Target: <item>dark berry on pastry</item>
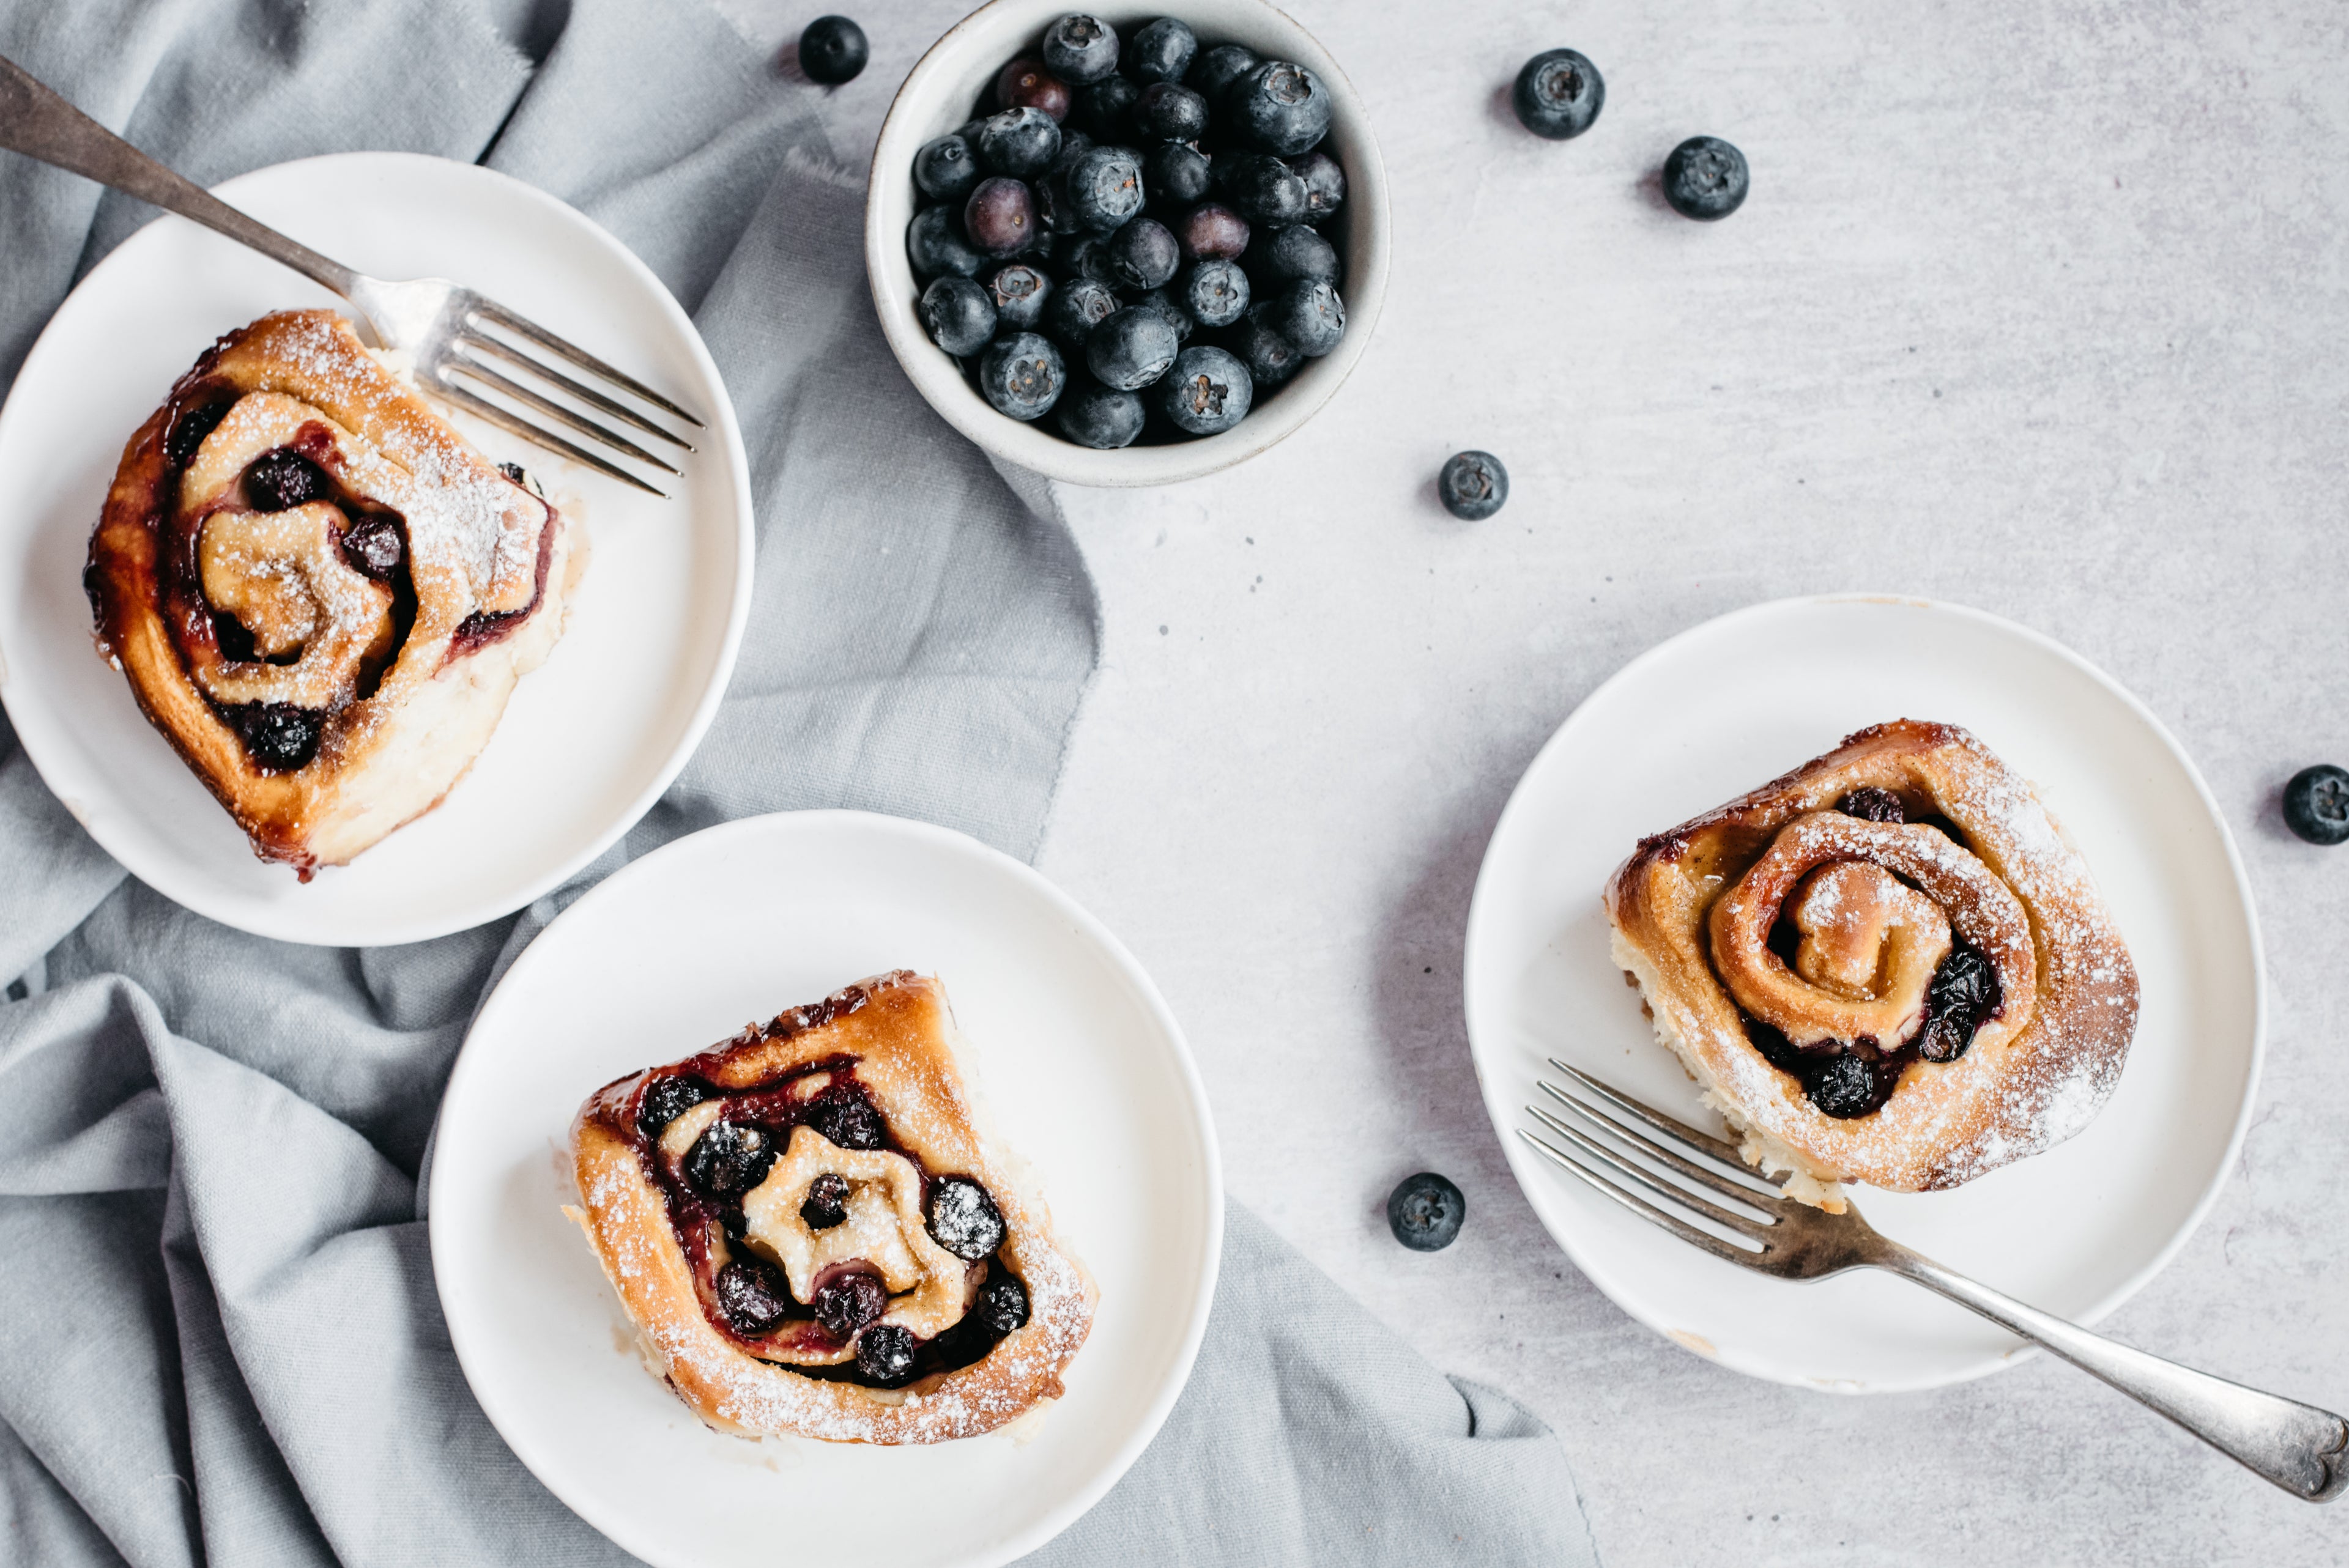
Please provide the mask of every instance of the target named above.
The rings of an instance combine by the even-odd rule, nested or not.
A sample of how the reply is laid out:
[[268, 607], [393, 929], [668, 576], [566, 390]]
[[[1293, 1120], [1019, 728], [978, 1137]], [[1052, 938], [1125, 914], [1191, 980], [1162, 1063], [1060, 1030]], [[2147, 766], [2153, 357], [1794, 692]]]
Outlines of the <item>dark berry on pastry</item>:
[[1880, 788], [1866, 787], [1847, 793], [1837, 803], [1837, 810], [1843, 813], [1870, 821], [1898, 823], [1906, 821], [1905, 810], [1898, 795]]
[[846, 1217], [845, 1203], [850, 1192], [846, 1180], [836, 1173], [826, 1172], [817, 1176], [811, 1184], [799, 1212], [802, 1219], [812, 1230], [826, 1230], [843, 1223]]
[[719, 1121], [712, 1124], [695, 1142], [685, 1159], [687, 1179], [698, 1190], [714, 1197], [738, 1196], [758, 1184], [776, 1156], [775, 1140], [761, 1128]]
[[897, 1324], [878, 1324], [865, 1329], [857, 1338], [855, 1361], [858, 1370], [873, 1383], [885, 1387], [894, 1386], [908, 1379], [914, 1369], [917, 1349], [913, 1333]]
[[709, 1098], [714, 1091], [705, 1081], [694, 1077], [681, 1075], [657, 1078], [646, 1087], [636, 1118], [637, 1130], [649, 1141], [657, 1140], [661, 1133], [678, 1115]]
[[1878, 1075], [1870, 1064], [1857, 1054], [1846, 1052], [1830, 1057], [1813, 1068], [1805, 1080], [1805, 1092], [1814, 1106], [1827, 1116], [1844, 1120], [1866, 1115], [1877, 1109], [1879, 1099]]
[[277, 448], [257, 456], [244, 470], [244, 488], [247, 502], [258, 511], [274, 513], [323, 498], [330, 491], [326, 477], [314, 462], [289, 449]]
[[926, 1202], [928, 1229], [933, 1238], [946, 1250], [966, 1262], [978, 1262], [994, 1253], [1005, 1238], [1005, 1222], [994, 1200], [982, 1185], [966, 1177], [949, 1175], [931, 1181]]
[[1025, 1289], [1019, 1280], [1007, 1274], [998, 1274], [985, 1283], [972, 1309], [972, 1315], [989, 1332], [999, 1337], [1008, 1335], [1025, 1325], [1029, 1316], [1029, 1302]]
[[1927, 1020], [1917, 1040], [1920, 1055], [1928, 1062], [1955, 1061], [1969, 1048], [1978, 1029], [1998, 1011], [2002, 991], [1994, 967], [1980, 950], [1958, 939], [1929, 985]]
[[746, 1255], [728, 1262], [716, 1276], [716, 1295], [729, 1322], [740, 1333], [753, 1336], [768, 1332], [790, 1314], [792, 1305], [786, 1281], [779, 1271], [762, 1259]]
[[840, 1149], [877, 1150], [885, 1144], [885, 1126], [878, 1110], [860, 1089], [852, 1085], [835, 1085], [823, 1091], [810, 1106], [806, 1123]]
[[817, 1323], [832, 1336], [844, 1341], [881, 1316], [887, 1307], [887, 1291], [879, 1276], [860, 1267], [840, 1270], [814, 1288], [811, 1304]]

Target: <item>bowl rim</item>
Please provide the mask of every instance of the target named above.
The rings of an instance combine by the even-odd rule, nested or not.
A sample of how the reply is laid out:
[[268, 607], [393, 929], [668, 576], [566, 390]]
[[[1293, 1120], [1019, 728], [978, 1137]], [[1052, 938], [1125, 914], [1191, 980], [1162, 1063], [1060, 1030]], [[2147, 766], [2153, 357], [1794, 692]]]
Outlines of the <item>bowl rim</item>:
[[[907, 197], [901, 221], [885, 222], [884, 211], [899, 206], [893, 181], [909, 190], [911, 155], [930, 137], [919, 134], [914, 115], [928, 108], [941, 83], [1007, 15], [1032, 19], [1036, 30], [1068, 9], [1062, 0], [989, 0], [948, 29], [924, 53], [895, 92], [878, 134], [868, 171], [864, 241], [867, 278], [884, 335], [908, 378], [934, 410], [990, 457], [1046, 478], [1090, 487], [1127, 488], [1173, 483], [1219, 471], [1266, 451], [1299, 429], [1333, 397], [1368, 349], [1383, 301], [1390, 262], [1392, 227], [1385, 170], [1365, 100], [1325, 47], [1299, 23], [1267, 0], [1195, 0], [1191, 10], [1209, 19], [1250, 14], [1284, 37], [1283, 49], [1322, 78], [1334, 100], [1330, 142], [1341, 142], [1349, 192], [1346, 213], [1348, 331], [1336, 350], [1305, 367], [1274, 397], [1226, 432], [1194, 440], [1104, 450], [1088, 448], [999, 413], [978, 395], [922, 331], [915, 309], [920, 293], [905, 250], [903, 231], [915, 208]], [[1170, 14], [1136, 5], [1135, 18]]]

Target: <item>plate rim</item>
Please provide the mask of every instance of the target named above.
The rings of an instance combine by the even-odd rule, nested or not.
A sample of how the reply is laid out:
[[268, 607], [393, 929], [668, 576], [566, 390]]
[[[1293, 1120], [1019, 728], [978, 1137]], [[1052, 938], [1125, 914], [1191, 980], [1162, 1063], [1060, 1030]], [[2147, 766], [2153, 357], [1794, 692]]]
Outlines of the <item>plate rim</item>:
[[[2241, 1151], [2263, 1077], [2269, 1006], [2264, 948], [2253, 891], [2231, 828], [2201, 772], [2178, 738], [2143, 700], [2084, 655], [2033, 627], [1970, 605], [1900, 593], [1838, 592], [1767, 599], [1712, 615], [1660, 639], [1626, 661], [1578, 702], [1527, 762], [1493, 828], [1479, 864], [1463, 941], [1463, 1008], [1481, 1099], [1512, 1177], [1520, 1186], [1544, 1231], [1590, 1283], [1626, 1315], [1690, 1356], [1699, 1355], [1624, 1296], [1619, 1282], [1550, 1223], [1529, 1192], [1530, 1155], [1523, 1160], [1494, 1096], [1479, 1039], [1475, 953], [1495, 916], [1488, 893], [1495, 852], [1518, 816], [1530, 811], [1527, 784], [1570, 740], [1577, 725], [1598, 698], [1684, 642], [1736, 622], [1803, 609], [1854, 604], [1890, 606], [1958, 619], [2019, 640], [2084, 674], [2157, 738], [2178, 766], [2219, 836], [2243, 925], [2251, 972], [2251, 1041], [2241, 1092], [2227, 1140], [2189, 1212], [2148, 1261], [2070, 1322], [2091, 1326], [2119, 1308], [2167, 1268], [2207, 1219]], [[1818, 1377], [1753, 1364], [1734, 1352], [1698, 1357], [1765, 1382], [1849, 1396], [1912, 1393], [1973, 1381], [2033, 1358], [2042, 1347], [2026, 1341], [2014, 1349], [1948, 1372], [1859, 1383]]]
[[1190, 1383], [1214, 1307], [1224, 1250], [1226, 1192], [1219, 1140], [1203, 1077], [1180, 1022], [1142, 964], [1101, 920], [1034, 867], [966, 833], [921, 820], [845, 808], [820, 808], [740, 817], [682, 835], [628, 862], [574, 900], [512, 959], [474, 1013], [435, 1111], [420, 1185], [436, 1297], [461, 1373], [476, 1403], [508, 1449], [560, 1502], [607, 1539], [654, 1563], [667, 1561], [647, 1549], [651, 1543], [623, 1539], [574, 1501], [564, 1483], [508, 1432], [476, 1381], [467, 1349], [471, 1332], [449, 1307], [442, 1228], [438, 1222], [456, 1195], [441, 1191], [445, 1163], [438, 1159], [442, 1121], [483, 1053], [475, 1048], [513, 977], [554, 950], [549, 942], [584, 907], [629, 901], [638, 883], [665, 873], [667, 862], [709, 850], [711, 841], [775, 833], [822, 832], [833, 828], [898, 834], [939, 851], [970, 857], [1041, 896], [1102, 953], [1145, 1006], [1178, 1070], [1201, 1149], [1206, 1216], [1200, 1266], [1181, 1344], [1165, 1377], [1144, 1412], [1087, 1487], [995, 1550], [956, 1560], [957, 1568], [999, 1568], [1054, 1540], [1092, 1509], [1130, 1470], [1160, 1431]]
[[[212, 193], [232, 202], [254, 183], [295, 178], [298, 174], [388, 165], [430, 170], [429, 177], [477, 181], [509, 198], [582, 226], [649, 295], [716, 396], [710, 429], [723, 453], [734, 514], [734, 585], [727, 620], [708, 681], [678, 740], [651, 779], [585, 848], [501, 893], [430, 916], [388, 922], [363, 930], [317, 931], [317, 913], [289, 903], [274, 918], [210, 897], [213, 885], [203, 876], [152, 875], [121, 852], [109, 831], [74, 813], [85, 831], [129, 874], [189, 910], [250, 934], [311, 946], [398, 945], [435, 939], [504, 918], [564, 883], [607, 851], [657, 804], [698, 750], [730, 685], [751, 603], [756, 561], [756, 519], [744, 438], [724, 378], [697, 327], [662, 281], [632, 249], [567, 201], [503, 171], [433, 154], [391, 150], [357, 150], [316, 154], [248, 170], [211, 188]], [[5, 430], [35, 376], [56, 352], [57, 325], [87, 291], [130, 266], [161, 224], [200, 225], [159, 210], [78, 281], [35, 338], [0, 408], [0, 431]], [[43, 783], [62, 801], [43, 753], [51, 738], [40, 721], [28, 730], [8, 696], [7, 664], [0, 658], [0, 705]]]

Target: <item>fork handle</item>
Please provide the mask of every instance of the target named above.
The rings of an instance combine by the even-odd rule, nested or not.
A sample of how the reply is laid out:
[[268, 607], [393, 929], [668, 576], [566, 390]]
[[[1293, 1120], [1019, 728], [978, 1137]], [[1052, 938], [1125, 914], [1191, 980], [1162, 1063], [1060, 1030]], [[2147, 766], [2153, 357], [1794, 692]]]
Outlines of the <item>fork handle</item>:
[[2349, 1422], [2333, 1413], [2197, 1371], [2108, 1339], [2016, 1301], [1896, 1243], [1887, 1243], [1876, 1264], [1914, 1281], [2051, 1351], [2164, 1416], [2282, 1489], [2309, 1501], [2328, 1501], [2349, 1487]]
[[117, 136], [5, 57], [0, 57], [0, 146], [99, 182], [214, 230], [294, 269], [339, 294], [349, 296], [359, 279], [356, 273], [248, 217]]

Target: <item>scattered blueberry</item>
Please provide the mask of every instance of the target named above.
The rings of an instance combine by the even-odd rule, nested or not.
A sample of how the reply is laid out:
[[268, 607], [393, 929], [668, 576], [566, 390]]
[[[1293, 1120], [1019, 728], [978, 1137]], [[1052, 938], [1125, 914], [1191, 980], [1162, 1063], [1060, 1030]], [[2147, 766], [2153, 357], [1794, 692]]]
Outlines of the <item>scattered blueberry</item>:
[[1934, 1062], [1952, 1062], [1966, 1054], [1979, 1027], [1997, 1013], [2002, 1001], [2002, 987], [1993, 965], [1979, 949], [1959, 938], [1928, 983], [1926, 1021], [1916, 1041], [1924, 1060]]
[[1327, 152], [1317, 149], [1288, 161], [1305, 184], [1307, 196], [1305, 222], [1319, 225], [1335, 215], [1343, 205], [1347, 187], [1341, 165]]
[[1200, 94], [1171, 81], [1156, 81], [1144, 88], [1133, 110], [1136, 125], [1149, 137], [1164, 142], [1193, 142], [1206, 132], [1208, 126], [1208, 108]]
[[1261, 63], [1259, 57], [1241, 45], [1226, 44], [1206, 50], [1197, 57], [1185, 77], [1185, 83], [1202, 95], [1212, 106], [1217, 104], [1232, 84]]
[[860, 1267], [836, 1272], [814, 1288], [810, 1304], [818, 1325], [837, 1340], [845, 1340], [881, 1316], [887, 1307], [887, 1289], [879, 1276]]
[[985, 258], [967, 241], [958, 207], [942, 206], [927, 208], [916, 214], [909, 226], [907, 239], [908, 259], [917, 278], [924, 281], [945, 275], [973, 278], [985, 263]]
[[1176, 330], [1154, 309], [1148, 306], [1133, 306], [1116, 312], [1096, 326], [1086, 345], [1087, 366], [1103, 386], [1118, 390], [1135, 391], [1158, 380], [1173, 364], [1180, 348]]
[[968, 1177], [949, 1174], [930, 1181], [926, 1199], [927, 1230], [942, 1248], [966, 1262], [977, 1262], [988, 1256], [1001, 1245], [1006, 1233], [1005, 1222], [996, 1202], [984, 1186]]
[[1049, 71], [1040, 59], [1025, 56], [1008, 64], [998, 77], [996, 90], [999, 103], [1005, 110], [1030, 108], [1042, 111], [1057, 123], [1066, 119], [1073, 104], [1070, 86]]
[[1810, 1068], [1804, 1079], [1805, 1094], [1822, 1113], [1838, 1119], [1848, 1119], [1870, 1113], [1881, 1103], [1878, 1077], [1873, 1067], [1856, 1053], [1845, 1052], [1832, 1056]]
[[1108, 286], [1089, 278], [1079, 277], [1063, 284], [1048, 296], [1043, 312], [1043, 331], [1069, 351], [1082, 350], [1097, 325], [1121, 307], [1119, 300]]
[[1072, 116], [1081, 128], [1105, 143], [1130, 136], [1133, 129], [1132, 112], [1142, 90], [1133, 79], [1122, 75], [1112, 75], [1078, 90]]
[[1335, 349], [1345, 330], [1345, 315], [1341, 298], [1329, 283], [1317, 280], [1299, 280], [1272, 300], [1272, 323], [1306, 357], [1318, 357]]
[[1109, 240], [1110, 260], [1115, 286], [1139, 292], [1160, 288], [1173, 278], [1183, 258], [1174, 235], [1154, 219], [1139, 218], [1120, 228]]
[[850, 1191], [847, 1180], [834, 1172], [819, 1173], [811, 1182], [799, 1212], [802, 1222], [813, 1230], [830, 1229], [845, 1222], [845, 1204]]
[[1865, 787], [1847, 793], [1837, 801], [1837, 810], [1871, 822], [1899, 823], [1906, 821], [1905, 810], [1898, 794], [1875, 787]]
[[2286, 823], [2296, 835], [2312, 843], [2329, 846], [2349, 841], [2349, 771], [2333, 765], [2317, 765], [2302, 769], [2289, 780], [2283, 790], [2282, 807]]
[[1027, 185], [1017, 179], [997, 176], [981, 181], [969, 196], [964, 210], [964, 229], [972, 244], [985, 253], [1001, 258], [1016, 254], [1029, 246], [1039, 229], [1032, 194]]
[[1143, 166], [1145, 191], [1153, 205], [1167, 211], [1180, 211], [1204, 200], [1212, 184], [1212, 166], [1208, 158], [1195, 148], [1181, 142], [1166, 142], [1155, 147], [1145, 157]]
[[1139, 393], [1090, 384], [1061, 400], [1055, 416], [1060, 430], [1068, 439], [1080, 445], [1099, 449], [1116, 449], [1131, 444], [1143, 430], [1146, 412]]
[[1453, 1181], [1434, 1172], [1420, 1172], [1405, 1178], [1392, 1192], [1386, 1204], [1390, 1228], [1398, 1242], [1413, 1251], [1431, 1252], [1446, 1247], [1457, 1238], [1464, 1220], [1464, 1195]]
[[1247, 415], [1252, 401], [1253, 383], [1244, 364], [1224, 348], [1196, 346], [1183, 351], [1157, 388], [1160, 408], [1179, 428], [1193, 436], [1216, 435], [1230, 428]]
[[1178, 218], [1174, 232], [1183, 257], [1193, 261], [1238, 258], [1248, 247], [1251, 231], [1247, 222], [1229, 207], [1216, 202], [1202, 202]]
[[1020, 1281], [1008, 1274], [999, 1273], [991, 1275], [982, 1286], [972, 1311], [983, 1326], [995, 1336], [1000, 1337], [1015, 1331], [1027, 1323], [1030, 1312], [1028, 1295]]
[[330, 487], [325, 474], [314, 462], [290, 449], [280, 447], [264, 452], [252, 459], [243, 471], [243, 484], [247, 504], [258, 511], [277, 512], [327, 496]]
[[992, 346], [981, 360], [979, 377], [980, 391], [998, 411], [1020, 421], [1033, 420], [1049, 412], [1065, 387], [1066, 370], [1061, 352], [1046, 337], [1033, 332], [1020, 332]]
[[1668, 156], [1663, 169], [1662, 188], [1667, 202], [1682, 215], [1700, 221], [1716, 221], [1735, 211], [1746, 198], [1749, 186], [1748, 168], [1743, 153], [1732, 144], [1712, 136], [1698, 136], [1683, 141]]
[[908, 1379], [916, 1364], [917, 1347], [912, 1332], [900, 1324], [878, 1324], [865, 1329], [857, 1338], [855, 1360], [859, 1372], [874, 1384], [889, 1387]]
[[1081, 157], [1067, 174], [1070, 197], [1080, 223], [1097, 233], [1111, 233], [1139, 214], [1144, 203], [1144, 188], [1140, 162], [1132, 151], [1122, 147], [1101, 146]]
[[957, 135], [947, 135], [927, 143], [916, 153], [913, 167], [916, 185], [926, 196], [938, 201], [959, 201], [966, 199], [981, 176], [975, 152], [968, 142]]
[[752, 1254], [743, 1253], [730, 1261], [719, 1271], [715, 1281], [715, 1293], [726, 1318], [738, 1332], [749, 1336], [767, 1333], [791, 1314], [792, 1301], [785, 1278], [771, 1264]]
[[1051, 293], [1051, 285], [1041, 272], [1027, 263], [1014, 262], [996, 271], [986, 285], [996, 313], [998, 331], [1030, 331], [1038, 326]]
[[811, 1105], [805, 1123], [838, 1148], [856, 1150], [878, 1150], [885, 1143], [885, 1126], [877, 1109], [859, 1088], [852, 1084], [837, 1084], [823, 1091]]
[[1516, 77], [1511, 103], [1518, 120], [1534, 134], [1551, 139], [1568, 139], [1584, 133], [1597, 119], [1605, 102], [1605, 84], [1599, 72], [1588, 59], [1573, 49], [1558, 48], [1539, 53], [1527, 60]]
[[711, 1124], [690, 1147], [684, 1162], [684, 1171], [691, 1185], [712, 1197], [733, 1197], [747, 1191], [761, 1181], [776, 1157], [775, 1140], [761, 1128], [720, 1120]]
[[1308, 195], [1304, 181], [1287, 164], [1276, 157], [1259, 154], [1241, 156], [1220, 169], [1224, 200], [1251, 224], [1272, 227], [1301, 222], [1307, 215]]
[[988, 288], [968, 278], [949, 274], [934, 279], [925, 290], [918, 308], [925, 329], [943, 351], [960, 358], [981, 351], [995, 335], [999, 313]]
[[657, 1140], [668, 1124], [688, 1109], [710, 1098], [714, 1091], [705, 1080], [690, 1076], [682, 1075], [656, 1078], [643, 1089], [636, 1119], [637, 1131], [648, 1141]]
[[1507, 500], [1508, 480], [1505, 467], [1498, 459], [1486, 452], [1472, 449], [1456, 453], [1444, 463], [1438, 479], [1439, 497], [1448, 512], [1464, 521], [1481, 521], [1497, 512]]
[[1282, 283], [1302, 280], [1335, 283], [1340, 274], [1340, 263], [1334, 247], [1315, 230], [1302, 223], [1276, 230], [1249, 259], [1267, 280]]
[[278, 703], [257, 703], [223, 707], [222, 714], [235, 730], [257, 766], [269, 772], [291, 772], [305, 767], [314, 758], [323, 738], [323, 711]]
[[812, 80], [823, 85], [840, 85], [855, 77], [864, 69], [869, 56], [868, 39], [859, 26], [845, 16], [828, 15], [816, 18], [802, 31], [798, 46], [798, 58], [802, 69]]
[[1226, 98], [1234, 129], [1243, 140], [1260, 150], [1284, 157], [1306, 152], [1320, 142], [1328, 129], [1333, 107], [1327, 88], [1311, 71], [1292, 62], [1272, 61], [1261, 64], [1227, 89]]
[[1304, 356], [1268, 321], [1268, 304], [1257, 304], [1246, 312], [1232, 348], [1247, 366], [1255, 387], [1270, 388], [1292, 377], [1304, 363]]
[[343, 548], [354, 569], [378, 582], [389, 582], [406, 555], [405, 544], [398, 523], [388, 514], [376, 514], [361, 518], [346, 531], [342, 539]]
[[1053, 74], [1074, 88], [1091, 84], [1109, 76], [1117, 68], [1121, 42], [1114, 29], [1102, 18], [1082, 13], [1061, 16], [1046, 32], [1042, 46], [1043, 63]]
[[1161, 17], [1140, 29], [1128, 43], [1119, 62], [1123, 70], [1143, 83], [1180, 82], [1197, 51], [1197, 39], [1189, 27], [1173, 17]]
[[1041, 109], [1024, 107], [1005, 109], [981, 121], [976, 149], [980, 163], [988, 173], [1022, 180], [1044, 173], [1052, 163], [1061, 145], [1059, 123]]
[[1238, 320], [1250, 304], [1250, 284], [1247, 273], [1237, 262], [1227, 259], [1212, 259], [1192, 263], [1178, 277], [1174, 293], [1175, 301], [1201, 327], [1215, 328], [1226, 326]]

